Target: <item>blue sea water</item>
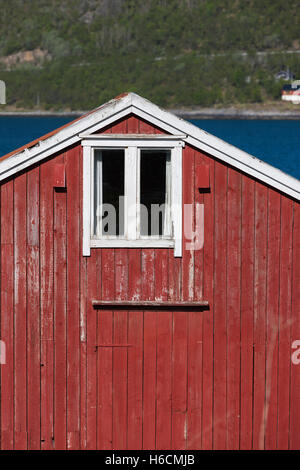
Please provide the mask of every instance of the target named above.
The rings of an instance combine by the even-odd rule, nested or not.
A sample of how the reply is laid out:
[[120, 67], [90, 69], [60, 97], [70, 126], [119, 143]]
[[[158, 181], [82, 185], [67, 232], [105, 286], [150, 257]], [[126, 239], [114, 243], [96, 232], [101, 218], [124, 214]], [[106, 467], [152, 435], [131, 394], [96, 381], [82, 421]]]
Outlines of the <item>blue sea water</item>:
[[297, 178], [300, 179], [300, 120], [193, 120], [193, 124], [260, 159]]
[[0, 157], [24, 145], [61, 126], [75, 119], [71, 116], [58, 117], [60, 116], [42, 117], [4, 116], [0, 116]]
[[[293, 176], [300, 179], [300, 120], [238, 120], [202, 119], [190, 121], [195, 125], [249, 153]], [[0, 116], [0, 156], [1, 156], [57, 128], [74, 119], [74, 116], [54, 117], [30, 117]]]

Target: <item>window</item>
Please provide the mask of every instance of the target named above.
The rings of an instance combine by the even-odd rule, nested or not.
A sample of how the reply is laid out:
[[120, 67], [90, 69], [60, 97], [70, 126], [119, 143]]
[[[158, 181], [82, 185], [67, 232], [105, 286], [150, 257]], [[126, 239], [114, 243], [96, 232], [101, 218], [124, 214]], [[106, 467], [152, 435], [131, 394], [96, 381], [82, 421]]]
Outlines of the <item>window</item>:
[[139, 171], [140, 181], [138, 199], [138, 205], [140, 216], [140, 237], [156, 237], [172, 238], [171, 213], [171, 154], [170, 150], [145, 150], [141, 149], [140, 154], [140, 173]]
[[124, 150], [116, 149], [105, 149], [101, 150], [97, 149], [94, 152], [94, 187], [92, 188], [94, 195], [94, 212], [92, 220], [93, 224], [92, 236], [98, 239], [108, 236], [119, 237], [124, 237], [124, 185], [125, 165]]
[[182, 158], [183, 136], [175, 136], [162, 134], [148, 135], [127, 135], [102, 134], [98, 135], [82, 135], [83, 155], [84, 164], [83, 175], [83, 254], [89, 257], [91, 248], [104, 247], [165, 247], [174, 248], [175, 256], [181, 256], [182, 220]]

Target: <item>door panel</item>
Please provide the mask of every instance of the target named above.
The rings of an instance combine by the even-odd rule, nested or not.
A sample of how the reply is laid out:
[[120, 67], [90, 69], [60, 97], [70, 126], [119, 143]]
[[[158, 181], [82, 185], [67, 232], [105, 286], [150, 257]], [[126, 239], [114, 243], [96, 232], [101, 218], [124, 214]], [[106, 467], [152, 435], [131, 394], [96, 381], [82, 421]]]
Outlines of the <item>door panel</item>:
[[[135, 310], [130, 311], [124, 310], [111, 311], [107, 310], [94, 311], [97, 318], [97, 344], [95, 350], [97, 357], [97, 449], [183, 449], [190, 448], [188, 441], [195, 442], [194, 436], [189, 436], [189, 418], [192, 423], [193, 433], [201, 433], [201, 422], [194, 422], [195, 408], [201, 410], [202, 346], [201, 328], [195, 329], [189, 341], [189, 325], [190, 315], [197, 318], [201, 322], [201, 313], [163, 310]], [[193, 409], [188, 410], [187, 389], [190, 395], [200, 402], [191, 401]], [[192, 369], [188, 370], [191, 363]]]

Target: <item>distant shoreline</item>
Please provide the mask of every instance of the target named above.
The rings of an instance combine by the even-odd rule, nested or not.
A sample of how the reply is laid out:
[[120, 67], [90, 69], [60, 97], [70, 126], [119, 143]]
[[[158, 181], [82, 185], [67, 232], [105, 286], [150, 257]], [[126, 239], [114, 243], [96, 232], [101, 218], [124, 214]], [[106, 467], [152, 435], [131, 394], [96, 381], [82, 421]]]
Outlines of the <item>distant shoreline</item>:
[[[215, 108], [175, 109], [168, 109], [166, 110], [180, 117], [188, 120], [199, 119], [234, 119], [249, 120], [253, 119], [270, 120], [278, 120], [282, 119], [293, 120], [300, 120], [300, 105], [298, 110], [256, 109], [240, 109], [232, 107], [228, 108]], [[87, 113], [87, 111], [49, 111], [35, 110], [33, 111], [0, 111], [0, 117], [66, 117], [70, 116], [75, 118]]]
[[288, 120], [300, 120], [300, 108], [298, 112], [282, 111], [250, 110], [226, 109], [202, 109], [193, 111], [187, 110], [169, 110], [174, 114], [180, 117], [188, 120], [197, 119], [220, 119], [253, 120], [257, 119], [260, 120], [279, 120], [283, 119]]
[[81, 116], [87, 113], [89, 111], [44, 111], [40, 110], [42, 111], [1, 111], [0, 113], [0, 117], [61, 117], [74, 116], [74, 118]]

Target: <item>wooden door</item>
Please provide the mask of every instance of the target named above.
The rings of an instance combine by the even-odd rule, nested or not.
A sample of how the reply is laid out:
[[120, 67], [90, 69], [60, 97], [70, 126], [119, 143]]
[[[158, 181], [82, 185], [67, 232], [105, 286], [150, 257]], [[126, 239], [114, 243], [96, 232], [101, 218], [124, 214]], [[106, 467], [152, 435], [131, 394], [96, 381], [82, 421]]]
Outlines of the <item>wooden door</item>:
[[97, 310], [97, 342], [95, 346], [97, 376], [96, 381], [97, 449], [186, 449], [199, 448], [201, 440], [202, 340], [201, 331], [202, 313], [198, 311], [142, 310]]

